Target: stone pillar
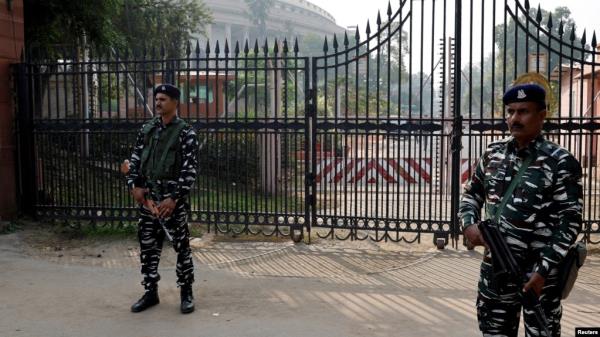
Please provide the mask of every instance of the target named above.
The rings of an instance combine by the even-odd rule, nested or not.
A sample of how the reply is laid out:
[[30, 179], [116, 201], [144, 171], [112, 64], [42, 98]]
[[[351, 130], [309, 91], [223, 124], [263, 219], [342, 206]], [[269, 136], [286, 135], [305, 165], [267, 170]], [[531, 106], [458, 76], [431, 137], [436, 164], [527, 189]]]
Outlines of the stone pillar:
[[[262, 189], [267, 195], [276, 196], [278, 191], [281, 187], [282, 178], [281, 165], [282, 160], [281, 143], [281, 138], [278, 130], [270, 129], [263, 129], [264, 134], [259, 135], [259, 146]], [[274, 69], [269, 71], [269, 81], [266, 83], [269, 94], [270, 102], [269, 116], [265, 116], [265, 121], [270, 122], [274, 122], [281, 117], [282, 78], [280, 70], [275, 70], [276, 66], [271, 61], [267, 61], [267, 67]]]
[[23, 0], [8, 1], [0, 0], [0, 184], [2, 188], [0, 195], [0, 219], [4, 220], [13, 218], [17, 213], [16, 154], [16, 141], [13, 127], [15, 115], [11, 92], [13, 86], [10, 71], [10, 64], [19, 62], [24, 42], [24, 23]]
[[[234, 50], [235, 43], [236, 42], [232, 40], [232, 25], [230, 24], [226, 24], [225, 27], [225, 40], [223, 46], [225, 46], [225, 42], [226, 40], [228, 44], [230, 49], [230, 55], [232, 55]], [[232, 67], [234, 66], [234, 62], [233, 60], [229, 60], [227, 66]]]
[[230, 46], [236, 42], [234, 42], [232, 40], [232, 30], [231, 32], [232, 27], [231, 24], [226, 24], [225, 27], [225, 38], [228, 42]]
[[248, 44], [251, 45], [250, 41], [249, 40], [250, 36], [249, 32], [249, 28], [247, 26], [245, 27], [244, 28], [244, 40], [242, 42], [242, 47], [248, 40]]
[[[208, 24], [206, 27], [206, 34], [207, 38], [211, 43], [211, 44], [213, 43], [212, 28], [212, 24]], [[202, 48], [205, 46], [201, 46]]]

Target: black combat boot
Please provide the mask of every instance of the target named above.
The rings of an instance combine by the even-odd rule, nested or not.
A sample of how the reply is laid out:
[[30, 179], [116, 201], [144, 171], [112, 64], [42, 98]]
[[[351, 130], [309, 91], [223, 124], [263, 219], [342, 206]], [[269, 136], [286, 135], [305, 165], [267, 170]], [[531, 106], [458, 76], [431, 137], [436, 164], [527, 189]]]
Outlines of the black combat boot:
[[195, 308], [194, 309], [193, 297], [192, 286], [190, 285], [183, 285], [185, 286], [181, 286], [180, 290], [181, 298], [181, 312], [185, 314], [193, 312]]
[[147, 289], [143, 296], [131, 307], [131, 311], [135, 313], [143, 311], [159, 303], [158, 291], [156, 287], [151, 289]]

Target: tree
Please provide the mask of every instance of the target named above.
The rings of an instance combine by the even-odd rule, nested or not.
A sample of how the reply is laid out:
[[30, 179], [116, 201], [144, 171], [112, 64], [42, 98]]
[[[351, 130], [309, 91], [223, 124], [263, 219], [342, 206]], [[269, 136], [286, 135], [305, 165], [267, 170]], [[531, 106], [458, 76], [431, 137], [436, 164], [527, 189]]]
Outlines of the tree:
[[[80, 48], [83, 44], [89, 45], [107, 47], [129, 52], [142, 50], [144, 45], [159, 48], [164, 45], [166, 57], [178, 57], [182, 55], [185, 45], [190, 39], [192, 33], [204, 33], [204, 25], [212, 21], [211, 14], [201, 0], [114, 0], [92, 1], [34, 0], [24, 0], [25, 10], [25, 29], [26, 47], [41, 50], [44, 54], [52, 56], [60, 52], [64, 46]], [[82, 41], [85, 35], [86, 41]]]
[[[488, 53], [483, 62], [483, 69], [481, 63], [473, 64], [472, 67], [466, 65], [461, 69], [461, 73], [456, 75], [461, 77], [461, 91], [462, 95], [461, 106], [461, 111], [462, 115], [469, 118], [488, 117], [492, 116], [492, 112], [502, 111], [501, 93], [504, 89], [497, 85], [502, 82], [502, 74], [496, 71], [496, 78], [492, 80], [492, 55]], [[496, 92], [494, 106], [492, 106], [491, 97], [492, 99], [492, 83], [495, 79], [496, 83], [495, 90]]]
[[159, 0], [121, 0], [122, 4], [121, 10], [115, 20], [115, 24], [124, 41], [119, 47], [132, 52], [141, 51], [146, 47], [150, 49], [155, 48], [159, 51], [163, 46], [166, 58], [181, 58], [184, 53], [187, 42], [191, 40], [191, 33], [198, 33], [205, 34], [205, 25], [213, 21], [209, 10], [202, 1], [194, 0], [179, 0], [175, 1]]
[[[576, 33], [576, 25], [568, 7], [558, 7], [551, 13], [541, 8], [529, 10], [529, 32], [530, 36], [526, 38], [527, 32], [519, 26], [517, 33], [518, 42], [515, 46], [515, 32], [517, 26], [513, 19], [504, 28], [504, 24], [496, 25], [496, 44], [499, 50], [496, 55], [497, 73], [502, 74], [505, 66], [508, 84], [516, 76], [526, 72], [528, 54], [537, 54], [539, 46], [539, 53], [548, 53], [546, 46], [549, 42], [554, 49], [560, 49], [558, 41], [541, 32], [539, 45], [533, 37], [537, 37], [538, 30], [533, 23], [537, 22], [544, 29], [550, 32], [552, 36], [562, 41], [562, 53], [568, 57], [572, 55], [574, 60], [581, 60], [582, 56], [580, 51], [572, 48], [570, 46], [582, 47], [580, 38]], [[557, 52], [550, 51], [548, 60], [550, 72], [558, 65], [560, 58]], [[527, 18], [523, 15], [518, 19], [527, 27]], [[539, 70], [545, 73], [548, 68]], [[506, 63], [503, 61], [506, 52]], [[529, 71], [537, 71], [535, 69], [529, 69]], [[504, 42], [506, 36], [506, 49]], [[567, 61], [563, 56], [563, 62]], [[497, 81], [500, 86], [503, 84]]]
[[299, 51], [301, 55], [308, 56], [319, 56], [323, 55], [323, 38], [315, 33], [310, 33], [302, 36], [298, 39], [299, 45]]
[[[562, 49], [563, 56], [562, 63], [567, 62], [572, 55], [575, 63], [583, 57], [580, 51], [569, 46], [581, 47], [581, 38], [575, 33], [576, 25], [567, 7], [558, 7], [551, 13], [541, 8], [537, 9], [529, 9], [529, 24], [526, 15], [520, 15], [519, 21], [523, 26], [517, 25], [515, 21], [511, 20], [505, 25], [501, 23], [495, 27], [496, 40], [495, 61], [495, 69], [493, 73], [492, 64], [493, 59], [491, 53], [484, 58], [484, 64], [472, 63], [472, 70], [469, 65], [463, 66], [461, 74], [461, 85], [463, 96], [461, 102], [461, 110], [464, 114], [474, 118], [480, 117], [489, 118], [493, 116], [501, 117], [503, 109], [502, 100], [504, 85], [508, 86], [517, 77], [527, 71], [537, 71], [537, 65], [529, 69], [527, 65], [528, 54], [548, 53], [547, 46], [551, 38], [541, 30], [539, 34], [539, 45], [536, 40], [538, 35], [537, 23], [556, 38], [550, 41], [552, 49], [558, 50]], [[548, 64], [539, 71], [545, 74], [549, 68], [551, 72], [561, 61], [558, 52], [550, 51], [548, 57]], [[523, 27], [528, 27], [529, 36]], [[562, 48], [557, 40], [563, 41]], [[495, 87], [492, 93], [492, 83]], [[515, 32], [518, 36], [515, 41]]]
[[35, 0], [24, 0], [25, 38], [25, 45], [29, 48], [35, 48], [34, 52], [50, 55], [58, 51], [66, 44], [80, 43], [84, 33], [89, 42], [99, 45], [108, 45], [121, 42], [121, 36], [114, 26], [111, 20], [120, 10], [122, 0], [90, 1]]
[[244, 0], [248, 8], [249, 12], [248, 14], [253, 24], [256, 26], [258, 38], [262, 41], [266, 36], [267, 32], [266, 27], [266, 22], [268, 15], [269, 9], [273, 6], [274, 0]]
[[[58, 63], [51, 62], [62, 58], [74, 61], [68, 68], [73, 74], [86, 73], [93, 73], [89, 79], [84, 76], [72, 76], [71, 80], [66, 80], [72, 87], [74, 99], [72, 112], [77, 116], [97, 112], [96, 105], [101, 99], [107, 104], [120, 95], [115, 88], [122, 90], [127, 85], [125, 81], [136, 82], [129, 76], [122, 76], [120, 86], [114, 73], [121, 71], [119, 63], [87, 64], [81, 61], [85, 60], [89, 47], [94, 47], [93, 58], [109, 56], [113, 57], [126, 52], [138, 52], [145, 49], [165, 52], [153, 58], [181, 58], [192, 33], [203, 32], [205, 24], [211, 21], [210, 13], [201, 0], [114, 0], [92, 1], [32, 0], [25, 0], [25, 19], [26, 49], [33, 49], [32, 57], [50, 60], [49, 66], [32, 65], [40, 75], [34, 78], [35, 100], [42, 99], [51, 76], [56, 76]], [[175, 62], [167, 62], [167, 81], [173, 81], [176, 66]], [[146, 79], [140, 78], [136, 83], [145, 83]], [[151, 65], [143, 63], [139, 67], [148, 67]], [[143, 76], [144, 72], [138, 72], [135, 76]], [[41, 107], [39, 100], [36, 105]]]

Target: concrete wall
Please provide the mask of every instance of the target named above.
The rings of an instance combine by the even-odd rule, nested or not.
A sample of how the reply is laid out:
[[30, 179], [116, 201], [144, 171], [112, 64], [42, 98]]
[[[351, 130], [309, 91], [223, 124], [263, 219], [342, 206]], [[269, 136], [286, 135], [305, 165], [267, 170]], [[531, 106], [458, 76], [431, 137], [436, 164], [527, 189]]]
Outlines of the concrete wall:
[[13, 101], [11, 95], [11, 87], [10, 64], [19, 61], [24, 41], [24, 17], [22, 0], [0, 0], [0, 186], [2, 186], [2, 193], [0, 193], [0, 218], [4, 220], [14, 217], [17, 213], [15, 159], [15, 151], [14, 118]]

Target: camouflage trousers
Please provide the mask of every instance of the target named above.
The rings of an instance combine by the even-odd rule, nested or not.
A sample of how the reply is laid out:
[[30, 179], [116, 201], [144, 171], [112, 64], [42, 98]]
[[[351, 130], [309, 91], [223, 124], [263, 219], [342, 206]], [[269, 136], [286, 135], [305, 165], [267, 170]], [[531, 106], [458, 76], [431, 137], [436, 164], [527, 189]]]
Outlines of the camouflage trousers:
[[[152, 289], [156, 287], [160, 277], [158, 270], [163, 244], [165, 237], [165, 232], [160, 224], [146, 208], [140, 207], [140, 217], [138, 225], [138, 238], [140, 245], [141, 272], [143, 277], [142, 285], [147, 289]], [[187, 208], [185, 203], [179, 202], [172, 214], [165, 222], [165, 226], [173, 239], [172, 245], [177, 255], [176, 273], [178, 286], [190, 285], [194, 282], [193, 265], [189, 240], [189, 230], [187, 220]]]
[[[523, 285], [507, 282], [501, 283], [493, 278], [492, 265], [486, 262], [482, 262], [478, 287], [477, 308], [477, 315], [480, 329], [484, 337], [495, 336], [517, 337], [522, 309], [525, 326], [525, 337], [545, 336], [544, 330], [540, 330], [539, 325], [535, 318], [534, 311], [530, 308], [522, 306], [520, 294]], [[559, 337], [561, 332], [560, 322], [562, 314], [561, 298], [557, 283], [558, 269], [552, 269], [546, 281], [540, 299], [544, 312], [549, 323], [549, 329], [554, 337]]]

